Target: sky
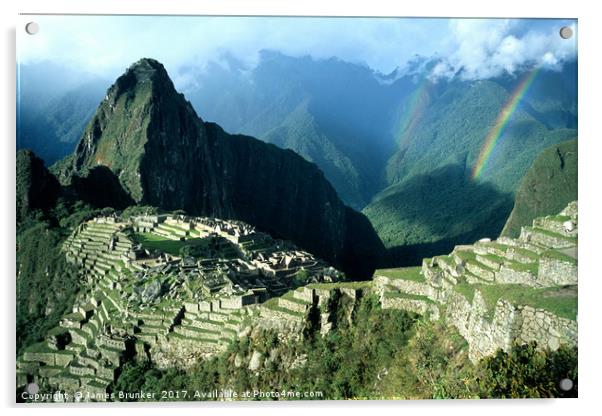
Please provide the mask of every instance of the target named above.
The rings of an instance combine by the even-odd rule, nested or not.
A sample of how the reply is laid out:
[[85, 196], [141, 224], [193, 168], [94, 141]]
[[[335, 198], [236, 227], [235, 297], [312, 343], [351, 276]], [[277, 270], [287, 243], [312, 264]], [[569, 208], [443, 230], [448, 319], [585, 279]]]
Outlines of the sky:
[[[541, 19], [534, 20], [516, 19], [354, 18], [260, 17], [89, 16], [24, 16], [24, 22], [36, 21], [40, 29], [36, 35], [29, 35], [17, 28], [17, 60], [24, 64], [48, 61], [65, 65], [108, 78], [114, 78], [141, 57], [152, 57], [162, 62], [170, 74], [177, 74], [182, 67], [193, 65], [203, 68], [208, 61], [218, 61], [226, 54], [232, 55], [251, 68], [257, 64], [260, 49], [276, 50], [291, 56], [311, 56], [316, 59], [335, 57], [345, 61], [366, 65], [386, 75], [398, 67], [402, 69], [417, 55], [437, 59], [438, 64], [431, 70], [430, 77], [435, 80], [443, 78], [485, 79], [507, 73], [512, 74], [527, 67], [539, 66], [560, 69], [563, 63], [577, 58], [577, 23], [573, 20]], [[559, 29], [569, 25], [575, 33], [569, 41], [559, 37]], [[176, 85], [185, 81], [174, 79]]]

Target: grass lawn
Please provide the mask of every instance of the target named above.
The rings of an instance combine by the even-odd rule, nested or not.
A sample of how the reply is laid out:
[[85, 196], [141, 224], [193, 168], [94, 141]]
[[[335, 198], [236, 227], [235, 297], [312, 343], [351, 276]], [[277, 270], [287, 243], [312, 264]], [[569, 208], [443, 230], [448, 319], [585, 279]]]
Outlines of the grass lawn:
[[575, 320], [577, 313], [577, 292], [576, 287], [534, 288], [518, 284], [503, 284], [495, 285], [469, 284], [463, 283], [455, 286], [454, 289], [459, 293], [466, 297], [468, 301], [472, 302], [475, 289], [480, 291], [485, 301], [488, 311], [492, 316], [495, 305], [500, 298], [504, 299], [515, 305], [529, 306], [540, 309], [544, 309], [560, 317]]
[[182, 247], [190, 245], [195, 246], [205, 245], [209, 243], [209, 240], [205, 238], [196, 238], [185, 240], [186, 241], [173, 240], [151, 233], [138, 233], [133, 236], [137, 243], [141, 244], [143, 248], [150, 250], [159, 250], [166, 253], [178, 256]]
[[424, 276], [420, 274], [421, 269], [420, 265], [416, 267], [398, 268], [386, 269], [382, 269], [376, 270], [374, 274], [384, 276], [393, 279], [398, 279], [409, 280], [419, 282], [425, 282]]

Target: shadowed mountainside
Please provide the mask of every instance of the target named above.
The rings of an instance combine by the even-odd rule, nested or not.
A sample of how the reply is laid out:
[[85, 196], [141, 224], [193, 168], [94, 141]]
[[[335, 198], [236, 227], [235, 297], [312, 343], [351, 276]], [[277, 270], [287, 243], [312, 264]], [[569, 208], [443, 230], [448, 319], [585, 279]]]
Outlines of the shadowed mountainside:
[[[512, 198], [510, 194], [502, 193], [490, 184], [473, 181], [470, 177], [470, 173], [462, 164], [453, 164], [439, 168], [431, 173], [416, 176], [396, 187], [392, 187], [389, 193], [365, 210], [366, 215], [371, 218], [389, 252], [386, 263], [390, 265], [399, 264], [418, 264], [423, 257], [447, 251], [455, 245], [473, 241], [485, 237], [495, 238], [501, 230], [512, 208]], [[404, 230], [403, 239], [399, 235], [399, 228]]]
[[577, 200], [578, 150], [577, 138], [550, 147], [544, 150], [533, 163], [523, 179], [517, 192], [515, 204], [510, 216], [502, 232], [502, 236], [517, 237], [522, 226], [530, 225], [534, 218], [555, 214], [570, 201]]

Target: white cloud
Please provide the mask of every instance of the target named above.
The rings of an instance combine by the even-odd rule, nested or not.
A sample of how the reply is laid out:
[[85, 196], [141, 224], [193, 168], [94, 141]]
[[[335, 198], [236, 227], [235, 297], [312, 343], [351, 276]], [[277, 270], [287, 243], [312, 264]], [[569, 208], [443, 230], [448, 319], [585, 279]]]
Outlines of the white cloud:
[[[260, 49], [273, 49], [292, 56], [310, 55], [317, 59], [335, 56], [346, 61], [365, 64], [382, 73], [389, 73], [397, 67], [404, 68], [416, 55], [440, 59], [430, 75], [434, 78], [458, 76], [473, 79], [489, 78], [505, 72], [512, 73], [525, 66], [535, 64], [558, 67], [576, 55], [575, 41], [563, 41], [558, 34], [559, 26], [567, 23], [556, 20], [544, 21], [488, 19], [411, 19], [389, 18], [199, 17], [152, 16], [140, 17], [110, 16], [26, 16], [40, 23], [40, 32], [33, 37], [18, 29], [18, 59], [22, 63], [48, 60], [113, 79], [133, 62], [142, 57], [152, 57], [164, 63], [171, 75], [176, 77], [181, 68], [192, 65], [201, 67], [227, 53], [249, 66], [256, 65]], [[195, 81], [183, 76], [176, 80], [176, 85]]]
[[570, 24], [574, 32], [573, 38], [568, 40], [562, 39], [559, 34], [559, 29], [567, 22], [549, 20], [549, 24], [540, 24], [530, 28], [531, 21], [500, 19], [462, 19], [449, 21], [453, 46], [448, 54], [433, 69], [430, 75], [433, 79], [460, 77], [464, 79], [484, 79], [499, 76], [505, 73], [512, 74], [526, 68], [543, 66], [553, 69], [559, 69], [563, 63], [576, 57], [576, 43], [577, 29], [574, 22]]

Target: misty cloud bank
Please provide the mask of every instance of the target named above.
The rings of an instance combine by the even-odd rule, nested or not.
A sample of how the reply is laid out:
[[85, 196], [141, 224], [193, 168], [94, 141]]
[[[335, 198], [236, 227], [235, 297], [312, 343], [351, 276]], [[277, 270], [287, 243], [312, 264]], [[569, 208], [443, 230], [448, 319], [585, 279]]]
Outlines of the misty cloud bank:
[[[142, 57], [152, 57], [164, 63], [171, 74], [185, 73], [181, 68], [190, 67], [202, 68], [226, 55], [234, 57], [249, 69], [259, 62], [261, 50], [274, 50], [290, 56], [311, 56], [316, 59], [338, 58], [345, 61], [363, 64], [382, 74], [390, 73], [397, 68], [404, 69], [418, 56], [436, 60], [437, 64], [432, 67], [430, 76], [433, 80], [457, 77], [464, 79], [485, 79], [535, 66], [560, 69], [564, 63], [576, 59], [577, 22], [571, 20], [441, 19], [249, 17], [187, 17], [61, 16], [37, 16], [36, 20], [40, 25], [40, 33], [31, 37], [18, 30], [18, 60], [24, 64], [48, 61], [111, 79], [118, 75], [133, 62]], [[559, 35], [560, 27], [570, 25], [575, 33], [571, 40], [563, 40]], [[190, 80], [175, 76], [174, 83], [181, 86]]]

